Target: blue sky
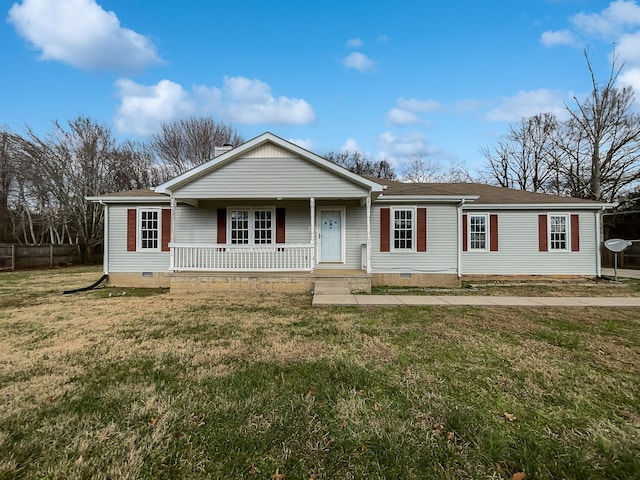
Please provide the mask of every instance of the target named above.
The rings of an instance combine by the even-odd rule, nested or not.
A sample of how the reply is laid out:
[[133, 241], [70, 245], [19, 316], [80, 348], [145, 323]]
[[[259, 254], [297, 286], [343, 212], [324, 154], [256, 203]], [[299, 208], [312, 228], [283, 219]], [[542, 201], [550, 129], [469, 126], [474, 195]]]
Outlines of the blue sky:
[[378, 1], [246, 0], [241, 2], [201, 1], [160, 2], [156, 0], [25, 0], [2, 3], [5, 21], [0, 26], [0, 125], [22, 134], [26, 124], [42, 135], [52, 130], [53, 120], [64, 122], [82, 114], [109, 125], [117, 138], [148, 139], [161, 123], [182, 117], [206, 115], [235, 127], [247, 140], [267, 130], [320, 154], [347, 149], [358, 150], [372, 159], [388, 158], [399, 171], [413, 153], [446, 167], [451, 162], [466, 164], [472, 173], [484, 164], [480, 149], [494, 145], [509, 123], [545, 110], [564, 115], [564, 105], [590, 92], [590, 81], [582, 51], [586, 46], [599, 79], [606, 80], [613, 46], [626, 65], [618, 83], [640, 88], [640, 6], [636, 0], [597, 1], [591, 0]]

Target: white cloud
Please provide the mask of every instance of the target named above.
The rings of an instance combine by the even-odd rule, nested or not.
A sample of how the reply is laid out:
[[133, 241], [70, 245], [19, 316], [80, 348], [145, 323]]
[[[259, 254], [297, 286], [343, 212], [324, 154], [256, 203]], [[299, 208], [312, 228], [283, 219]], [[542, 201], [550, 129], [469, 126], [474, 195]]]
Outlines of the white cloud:
[[546, 46], [566, 45], [570, 46], [574, 46], [578, 43], [574, 35], [571, 31], [567, 30], [559, 30], [557, 31], [547, 31], [543, 32], [541, 38], [541, 42]]
[[432, 147], [428, 145], [425, 137], [422, 133], [416, 132], [411, 132], [401, 136], [396, 135], [389, 131], [380, 134], [378, 142], [381, 150], [387, 155], [392, 158], [402, 157], [405, 158], [413, 154], [427, 154], [432, 151]]
[[501, 97], [501, 104], [486, 114], [486, 119], [490, 121], [500, 121], [513, 122], [541, 113], [552, 113], [560, 118], [564, 118], [566, 111], [563, 101], [563, 96], [556, 92], [545, 89], [539, 89], [532, 91], [521, 91], [512, 97]]
[[347, 45], [348, 47], [357, 48], [363, 45], [363, 41], [359, 38], [353, 38], [347, 40]]
[[640, 64], [640, 31], [632, 34], [626, 34], [620, 37], [616, 47], [615, 53], [620, 56], [620, 60], [623, 62], [631, 62], [635, 64]]
[[225, 76], [222, 88], [201, 86], [195, 87], [195, 94], [201, 100], [205, 112], [216, 115], [231, 123], [248, 124], [257, 124], [268, 123], [282, 125], [296, 125], [313, 123], [316, 118], [314, 110], [309, 103], [302, 99], [292, 98], [281, 96], [277, 98], [273, 97], [269, 85], [257, 79], [251, 79], [244, 77], [229, 77]]
[[298, 146], [307, 150], [311, 151], [315, 150], [316, 146], [317, 146], [315, 142], [313, 140], [309, 139], [288, 139], [289, 142], [293, 143]]
[[411, 112], [418, 113], [422, 113], [439, 111], [443, 109], [443, 107], [440, 103], [435, 100], [429, 99], [424, 100], [420, 100], [415, 98], [406, 99], [401, 97], [397, 100], [397, 104], [400, 108]]
[[296, 125], [313, 123], [316, 117], [313, 109], [305, 100], [286, 97], [273, 98], [269, 85], [256, 79], [249, 79], [245, 77], [224, 77], [222, 87], [195, 86], [191, 92], [186, 91], [181, 85], [164, 79], [155, 85], [145, 86], [123, 78], [115, 83], [121, 101], [116, 113], [115, 124], [119, 132], [147, 136], [157, 131], [160, 124], [191, 115], [199, 115], [212, 116], [221, 121], [234, 124], [261, 124]]
[[344, 58], [343, 63], [346, 67], [351, 69], [355, 69], [361, 72], [364, 72], [372, 70], [374, 66], [374, 62], [365, 55], [359, 52], [351, 52], [348, 56]]
[[9, 10], [8, 21], [14, 25], [18, 34], [29, 42], [41, 52], [41, 59], [60, 61], [81, 69], [92, 70], [111, 70], [123, 73], [139, 72], [150, 66], [164, 63], [158, 56], [154, 46], [148, 38], [129, 29], [122, 27], [115, 13], [105, 11], [93, 0], [23, 0], [22, 4], [16, 3]]
[[422, 124], [426, 122], [415, 114], [406, 110], [401, 109], [397, 108], [392, 108], [387, 114], [387, 121], [393, 124], [398, 125], [413, 125]]
[[631, 86], [635, 92], [640, 92], [640, 68], [636, 67], [625, 70], [618, 78], [618, 83], [622, 86]]
[[352, 138], [350, 138], [346, 140], [346, 141], [340, 149], [341, 152], [348, 152], [350, 153], [361, 152], [361, 149], [356, 140]]
[[581, 13], [574, 15], [571, 19], [572, 24], [579, 30], [587, 34], [608, 37], [619, 35], [627, 28], [640, 25], [640, 8], [635, 1], [627, 0], [617, 0], [610, 3], [611, 4], [600, 13], [585, 14], [587, 13]]
[[380, 43], [387, 43], [391, 40], [390, 39], [389, 35], [385, 34], [378, 34], [377, 37], [377, 42]]
[[161, 123], [170, 121], [193, 114], [195, 110], [195, 104], [190, 100], [189, 95], [179, 84], [167, 80], [163, 80], [152, 86], [141, 85], [127, 79], [122, 79], [115, 82], [121, 102], [117, 112], [115, 120], [116, 129], [123, 133], [129, 133], [142, 136], [148, 136], [157, 131]]

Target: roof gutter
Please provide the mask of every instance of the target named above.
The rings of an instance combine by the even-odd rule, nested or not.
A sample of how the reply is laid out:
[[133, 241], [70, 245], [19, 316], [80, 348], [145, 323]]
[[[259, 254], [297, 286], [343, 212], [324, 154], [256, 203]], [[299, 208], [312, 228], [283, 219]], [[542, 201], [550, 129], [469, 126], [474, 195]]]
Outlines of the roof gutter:
[[439, 203], [448, 202], [453, 203], [460, 202], [464, 203], [467, 202], [472, 202], [478, 199], [480, 195], [463, 195], [465, 196], [457, 195], [388, 195], [382, 194], [375, 200], [378, 202], [410, 202], [433, 203], [437, 202]]
[[546, 210], [550, 209], [559, 210], [600, 210], [604, 208], [611, 208], [615, 204], [593, 203], [547, 203], [525, 204], [503, 204], [481, 203], [470, 205], [466, 205], [464, 210]]

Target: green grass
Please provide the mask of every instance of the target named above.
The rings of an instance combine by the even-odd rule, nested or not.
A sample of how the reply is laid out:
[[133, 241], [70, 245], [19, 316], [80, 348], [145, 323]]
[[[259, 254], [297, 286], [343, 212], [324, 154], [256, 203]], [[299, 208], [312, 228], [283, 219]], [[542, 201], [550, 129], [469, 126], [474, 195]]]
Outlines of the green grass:
[[[32, 274], [0, 294], [0, 392], [4, 407], [0, 412], [0, 478], [149, 478], [225, 478], [270, 479], [277, 473], [288, 479], [330, 478], [405, 479], [508, 479], [520, 471], [532, 479], [627, 479], [640, 477], [640, 316], [637, 309], [449, 307], [312, 309], [308, 295], [253, 294], [252, 301], [242, 294], [171, 295], [158, 292], [106, 296], [108, 289], [67, 296], [47, 293]], [[3, 294], [22, 301], [18, 306], [3, 303]], [[73, 272], [58, 283], [80, 283]], [[40, 299], [30, 305], [35, 290]]]

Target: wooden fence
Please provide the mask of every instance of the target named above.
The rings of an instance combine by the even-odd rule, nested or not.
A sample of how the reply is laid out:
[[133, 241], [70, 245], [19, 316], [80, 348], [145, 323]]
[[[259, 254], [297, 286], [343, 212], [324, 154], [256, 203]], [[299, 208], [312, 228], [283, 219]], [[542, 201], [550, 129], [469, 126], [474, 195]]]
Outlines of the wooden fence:
[[55, 266], [67, 265], [79, 262], [79, 246], [66, 244], [60, 245], [53, 245], [49, 244], [41, 245], [0, 244], [0, 271], [35, 268], [51, 268]]

